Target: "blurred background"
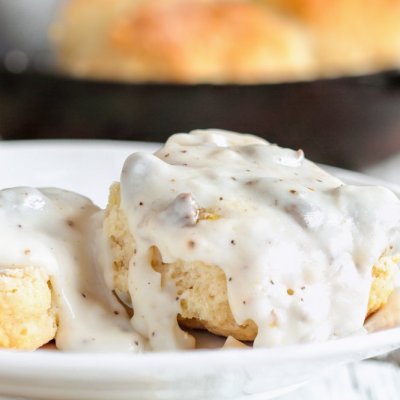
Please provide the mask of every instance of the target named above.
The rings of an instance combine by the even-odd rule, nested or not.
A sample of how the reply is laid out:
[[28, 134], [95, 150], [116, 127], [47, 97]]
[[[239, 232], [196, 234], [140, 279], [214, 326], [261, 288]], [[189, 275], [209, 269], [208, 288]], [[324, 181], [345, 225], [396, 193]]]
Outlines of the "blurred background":
[[0, 137], [4, 139], [88, 138], [126, 140], [164, 141], [171, 133], [199, 128], [221, 128], [257, 134], [283, 146], [303, 149], [308, 157], [316, 161], [354, 169], [366, 168], [400, 151], [400, 13], [400, 2], [348, 0], [275, 0], [247, 1], [167, 0], [161, 1], [141, 0], [0, 0]]

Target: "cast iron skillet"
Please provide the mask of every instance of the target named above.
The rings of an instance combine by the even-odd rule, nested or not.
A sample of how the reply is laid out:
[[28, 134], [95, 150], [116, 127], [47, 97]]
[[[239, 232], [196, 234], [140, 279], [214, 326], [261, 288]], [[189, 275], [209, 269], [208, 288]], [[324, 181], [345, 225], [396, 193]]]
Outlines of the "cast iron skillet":
[[191, 85], [127, 84], [80, 80], [55, 75], [32, 73], [16, 75], [3, 71], [0, 75], [0, 135], [5, 139], [83, 138], [164, 141], [171, 133], [199, 128], [221, 128], [253, 133], [284, 146], [303, 149], [308, 157], [316, 161], [349, 168], [359, 168], [364, 167], [400, 150], [400, 75], [396, 72], [386, 72], [373, 75], [306, 82], [258, 85], [253, 86], [233, 85]]

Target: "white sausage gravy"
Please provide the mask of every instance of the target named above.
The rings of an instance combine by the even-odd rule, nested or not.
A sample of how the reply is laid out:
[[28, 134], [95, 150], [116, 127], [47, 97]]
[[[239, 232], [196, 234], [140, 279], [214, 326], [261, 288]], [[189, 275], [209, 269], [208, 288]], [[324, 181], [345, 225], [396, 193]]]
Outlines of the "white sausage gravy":
[[142, 339], [132, 330], [127, 313], [106, 286], [100, 272], [95, 268], [92, 244], [95, 233], [98, 229], [99, 209], [88, 199], [77, 194], [59, 189], [38, 189], [22, 187], [0, 191], [0, 235], [1, 239], [0, 266], [6, 268], [17, 266], [32, 266], [43, 269], [47, 274], [51, 283], [58, 321], [56, 344], [59, 349], [74, 351], [139, 351], [142, 347]]
[[[148, 253], [152, 245], [157, 247], [164, 262], [199, 261], [220, 267], [226, 275], [229, 305], [238, 325], [250, 319], [258, 325], [258, 333], [254, 346], [267, 346], [322, 340], [354, 334], [362, 329], [367, 309], [373, 266], [380, 256], [399, 253], [400, 202], [394, 194], [385, 188], [347, 185], [304, 158], [303, 152], [280, 148], [257, 137], [216, 130], [173, 135], [156, 154], [134, 153], [126, 160], [121, 176], [121, 205], [128, 219], [129, 228], [136, 242], [136, 253], [131, 259], [129, 269], [129, 291], [134, 312], [131, 320], [112, 292], [110, 282], [111, 270], [102, 270], [105, 265], [111, 268], [109, 249], [102, 233], [103, 212], [82, 196], [59, 189], [14, 188], [0, 191], [0, 267], [7, 268], [23, 265], [36, 266], [46, 272], [51, 283], [58, 318], [57, 347], [64, 350], [81, 351], [118, 351], [169, 350], [195, 347], [193, 338], [178, 327], [177, 318], [180, 310], [173, 283], [161, 287], [160, 274], [152, 269]], [[201, 220], [198, 214], [202, 209], [219, 217]]]
[[[321, 340], [349, 335], [361, 331], [366, 314], [373, 266], [381, 255], [399, 253], [400, 202], [394, 194], [385, 188], [347, 185], [303, 157], [303, 152], [278, 147], [254, 136], [216, 130], [198, 130], [190, 133], [173, 135], [155, 155], [140, 152], [131, 155], [125, 163], [121, 177], [122, 207], [127, 216], [130, 230], [136, 242], [136, 255], [130, 260], [129, 287], [134, 313], [132, 321], [134, 328], [149, 340], [152, 350], [168, 350], [194, 346], [186, 333], [180, 330], [176, 320], [179, 310], [174, 286], [161, 287], [160, 275], [151, 268], [148, 254], [149, 248], [156, 245], [165, 263], [181, 260], [190, 262], [199, 261], [220, 267], [227, 277], [228, 297], [233, 316], [238, 324], [250, 319], [258, 325], [258, 332], [254, 346], [267, 346]], [[219, 218], [212, 220], [197, 220], [199, 209], [212, 210]]]

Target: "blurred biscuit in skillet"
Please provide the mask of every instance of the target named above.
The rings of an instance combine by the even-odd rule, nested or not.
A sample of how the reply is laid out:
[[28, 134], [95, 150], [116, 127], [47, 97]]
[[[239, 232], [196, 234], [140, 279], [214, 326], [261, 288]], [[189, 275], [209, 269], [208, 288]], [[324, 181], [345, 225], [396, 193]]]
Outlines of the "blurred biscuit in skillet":
[[71, 0], [66, 2], [51, 30], [51, 35], [56, 48], [60, 68], [73, 75], [91, 78], [138, 82], [217, 83], [262, 83], [314, 79], [333, 76], [361, 74], [396, 68], [400, 65], [400, 0], [262, 0], [258, 1], [222, 0], [171, 0], [165, 1], [143, 0]]
[[52, 35], [55, 41], [61, 68], [74, 75], [115, 80], [193, 83], [206, 82], [222, 83], [227, 82], [253, 83], [261, 81], [272, 81], [300, 79], [307, 77], [312, 69], [312, 62], [308, 35], [292, 20], [256, 2], [232, 1], [146, 1], [138, 2], [123, 0], [111, 2], [100, 0], [74, 0], [68, 3], [52, 30]]

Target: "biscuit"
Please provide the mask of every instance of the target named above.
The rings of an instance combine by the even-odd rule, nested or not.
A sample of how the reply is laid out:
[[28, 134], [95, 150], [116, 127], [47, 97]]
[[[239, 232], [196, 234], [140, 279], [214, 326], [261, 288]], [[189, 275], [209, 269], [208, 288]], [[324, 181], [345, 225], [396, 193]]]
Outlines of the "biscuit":
[[[218, 266], [210, 265], [200, 262], [188, 263], [183, 260], [169, 264], [164, 264], [156, 247], [152, 247], [150, 255], [152, 267], [161, 274], [161, 284], [165, 285], [168, 280], [174, 282], [179, 300], [180, 306], [179, 323], [186, 328], [192, 328], [205, 329], [215, 334], [227, 337], [231, 336], [238, 340], [251, 341], [256, 337], [258, 328], [254, 322], [250, 320], [241, 325], [236, 324], [231, 311], [227, 295], [227, 283], [225, 274]], [[127, 281], [129, 262], [134, 255], [134, 239], [129, 232], [128, 224], [123, 211], [120, 207], [120, 185], [116, 183], [111, 186], [104, 224], [104, 230], [109, 242], [113, 261], [114, 283], [116, 289], [124, 293], [127, 291]], [[383, 255], [376, 263], [372, 270], [373, 277], [369, 299], [368, 310], [366, 317], [382, 307], [387, 301], [394, 289], [394, 277], [397, 270], [398, 257], [390, 257]]]
[[396, 68], [400, 65], [400, 0], [261, 0], [170, 0], [166, 1], [100, 0], [71, 0], [66, 3], [50, 31], [57, 52], [59, 67], [70, 74], [83, 77], [133, 82], [219, 83], [247, 84], [304, 80], [335, 76], [360, 74]]
[[57, 320], [55, 310], [52, 303], [52, 296], [50, 283], [48, 278], [44, 272], [39, 268], [31, 266], [14, 266], [10, 268], [4, 267], [0, 269], [0, 347], [4, 348], [33, 350], [47, 343], [55, 337], [57, 326]]
[[190, 83], [211, 82], [217, 83], [230, 82], [253, 83], [261, 81], [276, 81], [308, 78], [313, 63], [308, 35], [295, 22], [256, 2], [230, 1], [202, 1], [136, 2], [124, 0], [112, 1], [74, 0], [69, 2], [52, 28], [51, 35], [56, 46], [60, 68], [76, 76], [137, 82], [145, 81]]
[[385, 69], [396, 68], [400, 65], [400, 30], [398, 22], [400, 18], [400, 1], [386, 0], [380, 1], [366, 0], [264, 0], [265, 4], [275, 7], [297, 21], [309, 32], [314, 44], [314, 58], [322, 76], [336, 76], [346, 74], [361, 74]]

